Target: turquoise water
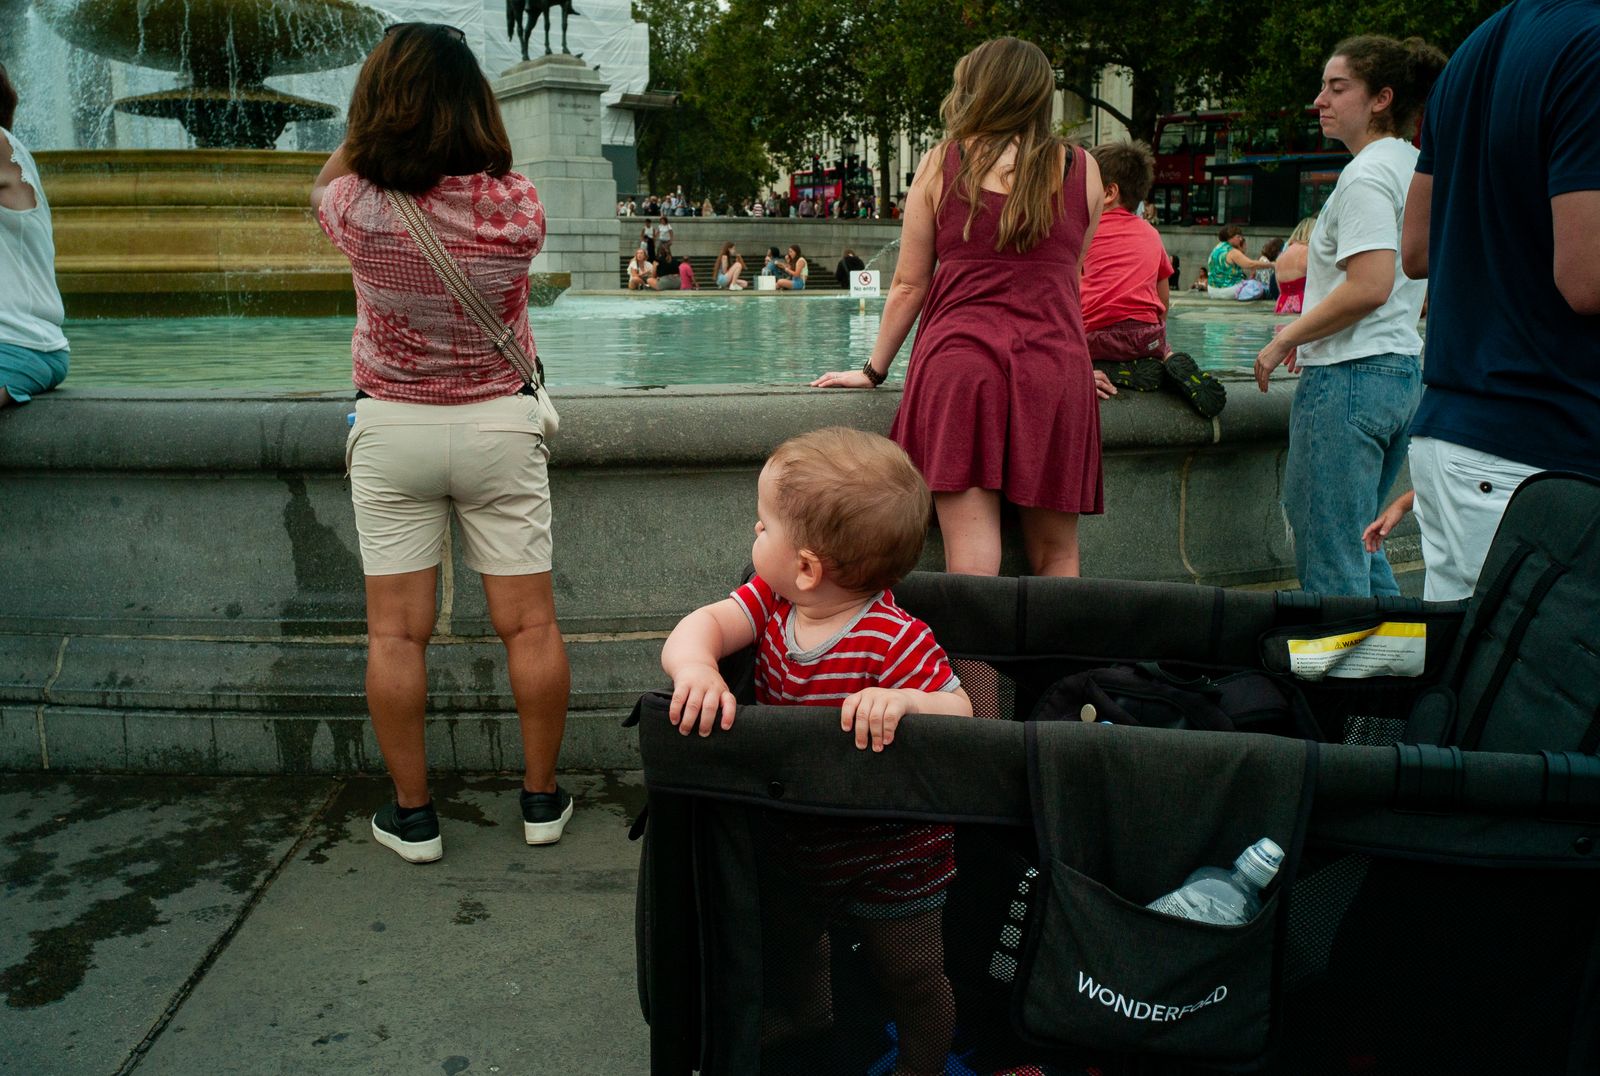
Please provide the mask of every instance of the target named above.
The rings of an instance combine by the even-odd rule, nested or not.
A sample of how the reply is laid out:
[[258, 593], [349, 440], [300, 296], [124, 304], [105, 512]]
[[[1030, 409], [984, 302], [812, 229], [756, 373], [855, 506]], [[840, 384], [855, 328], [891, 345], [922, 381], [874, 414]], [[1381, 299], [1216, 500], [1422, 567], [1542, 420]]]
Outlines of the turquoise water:
[[[803, 383], [825, 370], [859, 366], [869, 353], [877, 333], [883, 300], [868, 300], [866, 314], [849, 296], [729, 297], [713, 295], [669, 299], [571, 296], [533, 312], [535, 338], [551, 384], [558, 387]], [[69, 321], [66, 327], [72, 350], [72, 387], [247, 388], [318, 391], [350, 389], [349, 341], [354, 318], [154, 318]], [[1173, 312], [1169, 341], [1213, 371], [1245, 372], [1271, 334], [1273, 319], [1265, 314], [1181, 308]], [[911, 347], [908, 339], [892, 376], [898, 381]]]

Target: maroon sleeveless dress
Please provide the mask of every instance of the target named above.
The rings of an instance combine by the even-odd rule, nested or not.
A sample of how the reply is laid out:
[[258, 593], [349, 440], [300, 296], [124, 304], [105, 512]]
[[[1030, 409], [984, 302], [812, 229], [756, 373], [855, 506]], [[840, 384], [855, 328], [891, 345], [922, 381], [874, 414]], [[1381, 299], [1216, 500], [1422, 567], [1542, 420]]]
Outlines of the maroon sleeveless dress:
[[994, 250], [1000, 213], [1007, 195], [981, 190], [984, 203], [966, 241], [962, 235], [970, 203], [951, 184], [959, 163], [957, 145], [950, 144], [943, 166], [945, 196], [935, 222], [936, 270], [920, 317], [902, 398], [889, 435], [906, 450], [934, 492], [959, 492], [971, 488], [997, 490], [1014, 505], [1089, 514], [1103, 512], [1099, 411], [1079, 303], [1079, 264], [1089, 217], [1083, 151], [1074, 147], [1062, 206], [1046, 238], [1028, 252]]

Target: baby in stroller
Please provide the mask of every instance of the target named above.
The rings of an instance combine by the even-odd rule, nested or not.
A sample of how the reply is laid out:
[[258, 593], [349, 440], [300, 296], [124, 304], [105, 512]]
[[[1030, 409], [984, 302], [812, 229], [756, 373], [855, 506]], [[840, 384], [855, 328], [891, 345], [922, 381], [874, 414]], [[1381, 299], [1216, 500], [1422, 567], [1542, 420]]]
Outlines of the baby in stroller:
[[[929, 713], [972, 716], [971, 702], [928, 627], [896, 605], [889, 589], [913, 568], [921, 551], [932, 497], [904, 450], [880, 436], [836, 426], [803, 435], [778, 446], [761, 473], [752, 560], [757, 574], [725, 600], [698, 609], [679, 623], [663, 647], [662, 666], [675, 682], [669, 716], [683, 734], [732, 728], [736, 701], [716, 666], [719, 659], [756, 644], [755, 700], [762, 705], [840, 706], [842, 730], [853, 734], [857, 748], [882, 751], [908, 714]], [[943, 969], [942, 908], [955, 872], [953, 832], [949, 826], [833, 820], [787, 814], [773, 832], [785, 846], [787, 895], [812, 931], [794, 931], [776, 964], [778, 1003], [766, 1016], [763, 1030], [769, 1041], [826, 1026], [830, 1018], [826, 923], [843, 920], [857, 930], [898, 1032], [897, 1073], [943, 1073], [954, 1024], [954, 1001]]]

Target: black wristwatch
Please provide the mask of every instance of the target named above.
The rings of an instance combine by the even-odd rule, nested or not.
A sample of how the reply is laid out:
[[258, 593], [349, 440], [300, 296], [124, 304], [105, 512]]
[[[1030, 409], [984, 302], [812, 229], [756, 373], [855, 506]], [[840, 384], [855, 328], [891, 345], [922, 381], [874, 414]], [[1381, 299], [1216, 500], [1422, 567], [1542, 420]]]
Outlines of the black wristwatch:
[[867, 377], [874, 387], [880, 386], [887, 378], [887, 373], [880, 373], [873, 367], [870, 358], [863, 365], [861, 372]]

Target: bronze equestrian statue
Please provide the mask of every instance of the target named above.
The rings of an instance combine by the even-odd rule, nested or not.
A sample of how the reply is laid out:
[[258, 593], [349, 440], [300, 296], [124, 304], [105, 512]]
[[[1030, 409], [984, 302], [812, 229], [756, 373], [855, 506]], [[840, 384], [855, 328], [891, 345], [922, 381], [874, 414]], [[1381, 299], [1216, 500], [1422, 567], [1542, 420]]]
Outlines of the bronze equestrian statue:
[[562, 10], [561, 38], [563, 54], [571, 55], [567, 45], [567, 26], [569, 16], [582, 14], [574, 10], [573, 0], [506, 0], [506, 7], [508, 26], [508, 38], [518, 40], [520, 44], [522, 60], [530, 60], [528, 44], [533, 29], [541, 14], [545, 22], [545, 55], [552, 54], [550, 39], [551, 10], [558, 7]]

